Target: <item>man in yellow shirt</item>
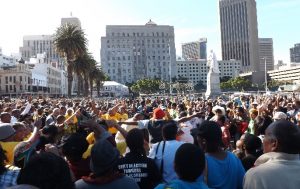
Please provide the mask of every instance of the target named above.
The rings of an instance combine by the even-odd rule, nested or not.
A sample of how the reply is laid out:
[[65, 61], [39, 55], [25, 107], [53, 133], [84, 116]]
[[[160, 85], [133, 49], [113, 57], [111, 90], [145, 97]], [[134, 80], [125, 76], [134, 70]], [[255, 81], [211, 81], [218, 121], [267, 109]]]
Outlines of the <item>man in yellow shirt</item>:
[[1, 123], [0, 126], [0, 144], [2, 147], [2, 148], [6, 153], [7, 158], [8, 162], [7, 163], [11, 165], [13, 164], [13, 155], [15, 146], [18, 146], [16, 145], [20, 143], [15, 141], [14, 142], [15, 131], [11, 125], [7, 123]]
[[125, 106], [121, 106], [119, 109], [118, 114], [119, 112], [119, 120], [117, 121], [124, 121], [128, 120], [128, 114], [127, 114]]
[[74, 116], [74, 110], [72, 108], [68, 108], [66, 112], [65, 118], [67, 126], [66, 130], [65, 130], [68, 134], [75, 133], [77, 128], [78, 119], [77, 118], [75, 114]]
[[[120, 121], [121, 119], [121, 115], [117, 112], [118, 108], [123, 104], [118, 104], [112, 108], [109, 109], [107, 113], [101, 116], [101, 119], [108, 120]], [[117, 132], [117, 129], [113, 127], [109, 127], [108, 130], [113, 136], [115, 136]], [[127, 117], [128, 119], [128, 116]]]
[[[5, 152], [6, 150], [6, 154], [8, 161], [7, 163], [12, 165], [14, 162], [14, 155], [16, 147], [22, 142], [19, 142], [15, 141], [15, 136], [16, 132], [10, 124], [6, 123], [1, 123], [0, 126], [0, 144], [2, 147]], [[40, 128], [42, 123], [41, 119], [38, 119], [34, 124], [34, 129], [29, 139], [25, 141], [23, 141], [28, 143], [27, 148], [30, 148], [33, 144], [39, 137], [39, 128]]]

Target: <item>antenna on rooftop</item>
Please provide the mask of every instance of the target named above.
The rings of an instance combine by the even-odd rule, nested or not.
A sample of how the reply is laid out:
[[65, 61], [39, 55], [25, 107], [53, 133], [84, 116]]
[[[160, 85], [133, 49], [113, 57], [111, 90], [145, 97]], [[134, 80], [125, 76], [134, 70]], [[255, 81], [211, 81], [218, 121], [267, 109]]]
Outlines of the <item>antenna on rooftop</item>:
[[72, 17], [72, 12], [70, 12], [70, 16]]

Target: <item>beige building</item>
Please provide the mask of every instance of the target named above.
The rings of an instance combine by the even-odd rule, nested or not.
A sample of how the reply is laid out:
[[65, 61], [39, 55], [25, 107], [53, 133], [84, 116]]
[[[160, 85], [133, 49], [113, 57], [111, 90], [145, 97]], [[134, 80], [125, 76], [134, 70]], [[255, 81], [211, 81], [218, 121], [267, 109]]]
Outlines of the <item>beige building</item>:
[[0, 91], [1, 95], [12, 95], [14, 96], [29, 92], [31, 91], [31, 82], [32, 76], [31, 71], [32, 67], [31, 66], [26, 64], [19, 63], [14, 66], [6, 67], [2, 67], [0, 70]]
[[6, 95], [18, 96], [25, 93], [36, 94], [41, 94], [51, 96], [59, 96], [66, 95], [67, 84], [66, 83], [66, 78], [63, 70], [61, 70], [57, 67], [57, 63], [52, 63], [50, 64], [43, 62], [43, 56], [37, 55], [40, 58], [31, 58], [29, 62], [23, 63], [18, 63], [14, 66], [8, 66], [0, 68], [0, 95]]
[[207, 59], [207, 38], [200, 38], [198, 41], [190, 42], [182, 44], [182, 55], [183, 59], [188, 60], [192, 60]]

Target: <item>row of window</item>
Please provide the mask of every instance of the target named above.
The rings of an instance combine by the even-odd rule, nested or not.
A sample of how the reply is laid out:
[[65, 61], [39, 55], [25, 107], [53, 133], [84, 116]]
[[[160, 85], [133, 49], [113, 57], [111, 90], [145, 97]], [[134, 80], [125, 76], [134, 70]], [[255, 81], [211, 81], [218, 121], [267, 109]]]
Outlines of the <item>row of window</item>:
[[[125, 61], [127, 60], [131, 60], [131, 57], [129, 56], [126, 58], [125, 56], [121, 57], [119, 57], [111, 56], [113, 57], [107, 56], [107, 60], [109, 61], [112, 60], [116, 60], [121, 61], [121, 60]], [[167, 56], [147, 56], [147, 59], [150, 60], [170, 60], [170, 56], [166, 57]], [[137, 56], [132, 57], [135, 59], [133, 60], [137, 60]], [[142, 56], [145, 58], [146, 58], [146, 56]]]
[[138, 45], [140, 44], [144, 44], [145, 42], [149, 43], [153, 42], [151, 43], [164, 43], [172, 41], [169, 39], [164, 38], [160, 39], [158, 38], [157, 38], [150, 40], [151, 39], [143, 40], [128, 40], [130, 39], [124, 40], [126, 39], [120, 40], [116, 40], [116, 42], [113, 38], [111, 41], [111, 43], [109, 39], [107, 40], [107, 44], [112, 44], [110, 43], [114, 44], [115, 42], [115, 45], [122, 43], [129, 44], [129, 43], [138, 44]]
[[[109, 50], [105, 53], [109, 56], [112, 55], [119, 55], [124, 54], [122, 55], [130, 54], [133, 52], [131, 51], [124, 51], [126, 50], [122, 51], [118, 50], [119, 51]], [[151, 54], [163, 54], [168, 53], [165, 55], [168, 55], [169, 51], [169, 49], [166, 49], [161, 51], [159, 50], [147, 50], [147, 53], [149, 54], [153, 53]], [[138, 53], [142, 52], [144, 55], [145, 51], [145, 50], [138, 48], [136, 49], [134, 46], [133, 51], [134, 53]]]
[[[108, 50], [109, 49], [113, 49], [126, 48], [131, 48], [131, 45], [126, 44], [128, 45], [122, 44], [124, 45], [111, 45], [113, 46], [107, 45]], [[149, 43], [147, 46], [149, 48], [153, 47], [151, 48], [169, 48], [169, 46], [164, 44], [156, 44], [158, 45], [152, 44], [152, 47]], [[139, 45], [133, 44], [133, 47], [135, 50], [136, 46], [139, 47]], [[143, 44], [140, 46], [144, 47], [145, 45]]]
[[119, 33], [111, 32], [113, 33], [109, 34], [108, 35], [120, 37], [122, 36], [123, 37], [127, 37], [125, 36], [129, 37], [131, 36], [136, 37], [151, 36], [155, 37], [153, 36], [159, 37], [159, 36], [163, 37], [165, 36], [169, 36], [169, 34], [168, 33], [160, 32], [145, 33], [143, 32], [140, 33], [138, 32], [127, 33], [123, 32], [122, 33], [118, 32]]
[[[5, 85], [5, 90], [7, 93], [10, 92], [17, 92], [17, 87], [16, 85]], [[30, 86], [25, 85], [23, 89], [23, 85], [20, 85], [18, 88], [20, 91], [27, 90], [28, 88], [28, 92], [30, 90]]]
[[[8, 84], [8, 82], [12, 82], [16, 83], [17, 81], [17, 76], [5, 76], [5, 83]], [[24, 81], [27, 82], [28, 80], [28, 83], [29, 85], [31, 80], [29, 76], [27, 80], [27, 77], [25, 75], [24, 77]], [[22, 82], [23, 81], [23, 77], [21, 76], [19, 76], [19, 82]], [[1, 77], [0, 79], [0, 85], [1, 83]]]

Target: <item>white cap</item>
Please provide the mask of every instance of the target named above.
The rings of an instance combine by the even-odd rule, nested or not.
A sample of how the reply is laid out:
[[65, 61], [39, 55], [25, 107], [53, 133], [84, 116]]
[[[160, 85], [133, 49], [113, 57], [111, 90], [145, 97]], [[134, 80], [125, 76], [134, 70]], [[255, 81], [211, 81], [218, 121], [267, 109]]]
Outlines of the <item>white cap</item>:
[[273, 117], [274, 120], [283, 120], [287, 119], [287, 115], [285, 113], [281, 112], [276, 112]]

